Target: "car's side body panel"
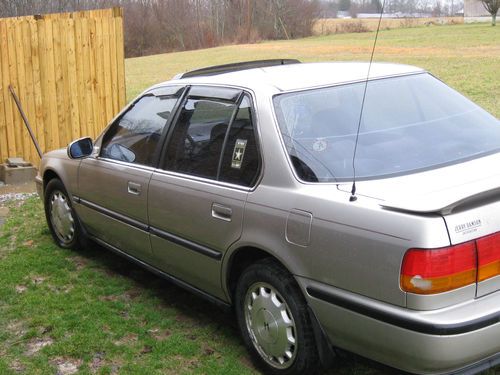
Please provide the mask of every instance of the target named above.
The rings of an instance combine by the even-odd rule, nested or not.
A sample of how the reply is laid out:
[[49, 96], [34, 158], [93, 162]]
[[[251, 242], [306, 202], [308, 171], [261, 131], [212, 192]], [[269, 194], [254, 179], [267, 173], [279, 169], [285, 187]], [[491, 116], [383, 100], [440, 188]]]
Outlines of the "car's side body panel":
[[[239, 239], [242, 229], [243, 213], [247, 190], [215, 183], [208, 180], [198, 179], [159, 170], [153, 174], [149, 190], [149, 200], [148, 207], [152, 246], [159, 268], [209, 293], [222, 299], [226, 298], [221, 288], [220, 271], [222, 258], [226, 250]], [[168, 236], [169, 234], [193, 243], [184, 247]]]
[[76, 194], [78, 187], [78, 167], [82, 160], [75, 160], [71, 159], [67, 156], [66, 149], [58, 149], [45, 154], [41, 162], [40, 169], [39, 169], [41, 179], [48, 173], [55, 173], [63, 183], [70, 195]]
[[147, 167], [135, 166], [125, 163], [92, 157], [83, 160], [79, 169], [79, 182], [77, 211], [90, 234], [145, 261], [151, 261], [151, 248], [149, 240], [147, 206], [149, 181], [152, 174], [152, 169]]

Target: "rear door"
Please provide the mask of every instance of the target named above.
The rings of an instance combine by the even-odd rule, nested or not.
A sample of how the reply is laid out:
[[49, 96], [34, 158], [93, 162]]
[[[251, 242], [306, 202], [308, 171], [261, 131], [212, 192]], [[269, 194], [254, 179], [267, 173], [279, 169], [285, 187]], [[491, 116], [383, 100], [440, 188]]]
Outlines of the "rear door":
[[157, 160], [162, 137], [183, 88], [171, 87], [156, 90], [148, 93], [134, 102], [107, 130], [103, 136], [98, 157], [83, 159], [79, 171], [79, 213], [90, 233], [101, 240], [135, 257], [145, 261], [151, 261], [151, 249], [149, 240], [147, 206], [149, 182]]
[[259, 169], [259, 157], [252, 118], [250, 97], [239, 90], [202, 87], [191, 87], [169, 137], [160, 167], [153, 174], [150, 185], [148, 206], [152, 247], [161, 269], [211, 294], [222, 298], [220, 274], [221, 260], [227, 248], [240, 237], [242, 229], [243, 211], [248, 192], [255, 182]]

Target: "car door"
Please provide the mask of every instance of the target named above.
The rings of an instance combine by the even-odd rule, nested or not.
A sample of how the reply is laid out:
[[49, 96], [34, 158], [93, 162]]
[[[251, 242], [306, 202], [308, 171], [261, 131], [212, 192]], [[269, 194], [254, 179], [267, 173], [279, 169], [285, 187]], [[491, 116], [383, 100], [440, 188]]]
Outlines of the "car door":
[[150, 184], [148, 206], [152, 247], [160, 269], [196, 287], [222, 299], [220, 274], [221, 260], [225, 251], [241, 236], [244, 206], [248, 192], [255, 182], [259, 169], [259, 158], [251, 114], [251, 102], [249, 96], [239, 90], [203, 87], [192, 87], [183, 103], [168, 140], [160, 166], [153, 174]]
[[103, 134], [98, 155], [83, 160], [79, 169], [79, 213], [90, 234], [110, 245], [144, 261], [151, 261], [151, 248], [149, 239], [147, 206], [148, 194], [148, 185], [158, 157], [162, 136], [168, 127], [170, 117], [184, 88], [174, 87], [167, 87], [149, 92], [134, 102]]

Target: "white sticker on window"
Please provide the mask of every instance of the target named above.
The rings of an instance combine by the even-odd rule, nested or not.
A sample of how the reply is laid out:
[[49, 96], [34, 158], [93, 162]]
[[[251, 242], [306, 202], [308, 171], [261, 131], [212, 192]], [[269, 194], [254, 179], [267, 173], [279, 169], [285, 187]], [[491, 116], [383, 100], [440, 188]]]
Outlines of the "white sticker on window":
[[242, 164], [246, 147], [247, 143], [247, 140], [239, 139], [237, 139], [234, 148], [232, 160], [231, 167], [236, 169], [240, 169]]

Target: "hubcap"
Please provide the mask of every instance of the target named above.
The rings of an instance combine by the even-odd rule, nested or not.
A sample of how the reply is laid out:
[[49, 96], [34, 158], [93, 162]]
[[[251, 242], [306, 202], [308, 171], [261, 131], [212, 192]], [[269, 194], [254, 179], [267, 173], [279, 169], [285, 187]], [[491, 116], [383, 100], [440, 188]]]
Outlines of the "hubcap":
[[55, 233], [62, 243], [67, 244], [73, 240], [75, 233], [75, 229], [74, 220], [71, 207], [69, 205], [66, 196], [57, 190], [52, 193], [50, 200], [50, 216], [52, 225]]
[[275, 288], [266, 283], [260, 282], [254, 284], [249, 288], [245, 298], [245, 315], [246, 325], [254, 346], [264, 360], [273, 367], [280, 369], [286, 369], [292, 365], [297, 352], [296, 331], [295, 323], [289, 308], [284, 299]]

